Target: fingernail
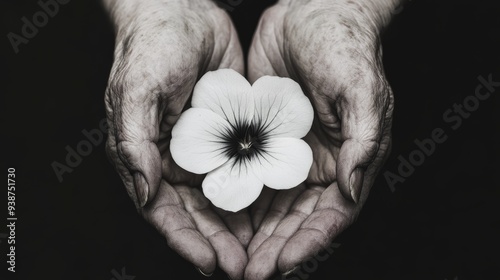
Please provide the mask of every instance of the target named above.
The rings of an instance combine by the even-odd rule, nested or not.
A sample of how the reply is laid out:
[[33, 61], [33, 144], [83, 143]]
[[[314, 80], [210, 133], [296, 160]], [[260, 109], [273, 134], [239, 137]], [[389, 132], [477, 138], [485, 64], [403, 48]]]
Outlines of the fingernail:
[[290, 274], [291, 274], [296, 271], [299, 266], [296, 266], [286, 272], [282, 274], [284, 275], [282, 276], [286, 276]]
[[135, 188], [138, 201], [139, 201], [140, 207], [144, 207], [146, 204], [148, 200], [148, 196], [149, 188], [148, 184], [144, 177], [141, 173], [138, 172], [134, 174], [134, 186]]
[[212, 273], [207, 273], [203, 272], [200, 268], [197, 267], [196, 269], [200, 272], [199, 273], [206, 277], [210, 277], [213, 275], [213, 271]]
[[350, 191], [351, 197], [354, 203], [358, 203], [360, 198], [363, 182], [364, 170], [361, 168], [356, 168], [352, 173], [350, 177], [349, 184]]

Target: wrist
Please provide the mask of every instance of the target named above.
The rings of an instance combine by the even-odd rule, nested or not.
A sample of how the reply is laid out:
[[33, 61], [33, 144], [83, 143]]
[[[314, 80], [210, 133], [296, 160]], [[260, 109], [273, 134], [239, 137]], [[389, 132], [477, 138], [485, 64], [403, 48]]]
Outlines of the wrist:
[[384, 29], [388, 26], [394, 15], [398, 12], [400, 7], [403, 3], [408, 0], [366, 0], [364, 1], [360, 1], [369, 12], [367, 12], [374, 22], [376, 28], [380, 31]]
[[155, 22], [159, 24], [172, 16], [182, 16], [182, 11], [187, 10], [194, 12], [199, 11], [200, 15], [205, 13], [214, 8], [219, 8], [210, 0], [102, 0], [105, 8], [109, 15], [118, 37], [122, 34], [129, 30], [131, 26], [145, 25], [154, 26]]
[[[367, 28], [371, 31], [378, 34], [387, 26], [398, 9], [406, 0], [311, 0], [306, 6], [312, 7], [315, 6], [320, 9], [332, 11], [337, 17], [343, 18], [349, 21], [353, 20]], [[285, 6], [292, 7], [296, 5], [303, 5], [302, 1], [294, 0], [279, 0], [278, 4]]]
[[345, 0], [332, 0], [333, 4], [344, 11], [347, 15], [352, 17], [356, 20], [370, 27], [372, 31], [378, 34], [388, 26], [396, 10], [405, 0], [359, 0], [355, 1]]

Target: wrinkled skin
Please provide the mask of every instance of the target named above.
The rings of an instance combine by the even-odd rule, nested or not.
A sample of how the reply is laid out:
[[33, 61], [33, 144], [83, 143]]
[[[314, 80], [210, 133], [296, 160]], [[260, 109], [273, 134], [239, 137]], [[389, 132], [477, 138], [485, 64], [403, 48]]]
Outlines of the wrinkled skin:
[[196, 82], [205, 72], [222, 68], [231, 68], [241, 73], [244, 69], [242, 51], [234, 28], [227, 14], [210, 2], [197, 0], [181, 4], [170, 5], [166, 8], [156, 7], [150, 11], [142, 11], [117, 27], [115, 59], [111, 72], [105, 99], [110, 132], [107, 144], [107, 152], [124, 183], [139, 212], [167, 239], [169, 246], [205, 273], [213, 272], [217, 264], [233, 279], [241, 279], [247, 260], [245, 249], [252, 235], [250, 219], [246, 209], [235, 214], [214, 209], [198, 188], [203, 178], [186, 172], [176, 165], [170, 156], [169, 145], [172, 128], [182, 111], [189, 103], [191, 93]]
[[[299, 82], [312, 103], [316, 114], [312, 129], [305, 138], [313, 150], [314, 162], [306, 182], [298, 188], [286, 191], [278, 192], [266, 189], [252, 207], [252, 222], [257, 231], [248, 248], [250, 260], [245, 272], [245, 279], [267, 279], [277, 270], [283, 273], [288, 272], [329, 245], [335, 237], [356, 219], [380, 168], [389, 152], [391, 139], [390, 133], [393, 104], [392, 92], [384, 76], [381, 58], [381, 48], [377, 26], [372, 26], [363, 14], [337, 12], [336, 8], [312, 4], [302, 5], [300, 1], [290, 1], [291, 5], [280, 3], [267, 10], [263, 15], [253, 41], [248, 60], [248, 72], [250, 80], [254, 81], [265, 74], [289, 77]], [[351, 194], [350, 185], [355, 188]]]
[[[304, 184], [291, 190], [277, 192], [266, 188], [251, 208], [233, 214], [214, 208], [200, 191], [202, 177], [185, 172], [174, 163], [169, 152], [170, 132], [180, 114], [189, 104], [190, 95], [197, 80], [207, 71], [231, 67], [242, 74], [244, 67], [242, 53], [234, 28], [226, 13], [207, 0], [164, 1], [148, 0], [144, 8], [135, 8], [114, 20], [117, 29], [115, 56], [105, 100], [110, 131], [107, 146], [108, 153], [138, 210], [168, 241], [169, 246], [205, 273], [211, 273], [217, 264], [233, 279], [266, 279], [276, 271], [287, 272], [329, 245], [337, 235], [356, 219], [390, 147], [390, 132], [393, 102], [392, 93], [383, 73], [378, 19], [360, 8], [310, 3], [315, 1], [281, 1], [264, 13], [254, 37], [248, 60], [248, 78], [252, 82], [264, 75], [288, 76], [300, 83], [315, 108], [315, 119], [312, 130], [305, 138], [313, 150], [314, 162], [308, 178]], [[119, 0], [117, 6], [136, 1]]]

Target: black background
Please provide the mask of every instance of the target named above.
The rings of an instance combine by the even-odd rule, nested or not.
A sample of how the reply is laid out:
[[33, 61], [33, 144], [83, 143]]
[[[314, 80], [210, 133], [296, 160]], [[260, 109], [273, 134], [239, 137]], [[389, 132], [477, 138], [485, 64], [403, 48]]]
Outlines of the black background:
[[[496, 1], [442, 1], [422, 0], [412, 2], [397, 14], [383, 41], [386, 73], [395, 93], [395, 105], [392, 154], [383, 170], [398, 174], [399, 156], [406, 158], [416, 147], [413, 140], [429, 138], [434, 128], [442, 128], [448, 137], [403, 183], [397, 183], [392, 191], [381, 173], [357, 222], [335, 240], [340, 245], [312, 274], [307, 266], [300, 269], [311, 279], [500, 279], [500, 225], [499, 212], [500, 186], [499, 173], [500, 87], [455, 130], [443, 118], [443, 113], [475, 93], [479, 75], [500, 81], [500, 10]], [[137, 280], [156, 279], [204, 279], [193, 267], [170, 250], [160, 235], [138, 216], [117, 175], [106, 159], [103, 141], [70, 173], [65, 174], [60, 183], [50, 165], [55, 161], [65, 163], [66, 145], [75, 148], [85, 137], [81, 131], [95, 129], [105, 116], [103, 98], [113, 54], [113, 30], [98, 1], [74, 0], [60, 7], [60, 12], [15, 54], [6, 36], [9, 32], [20, 33], [23, 15], [29, 18], [40, 9], [35, 1], [2, 0], [0, 7], [1, 19], [0, 81], [2, 120], [3, 175], [7, 176], [7, 167], [15, 167], [17, 179], [16, 275], [18, 279], [113, 279], [112, 269], [120, 272], [122, 268]], [[243, 47], [247, 49], [260, 12], [273, 1], [244, 1], [229, 12], [237, 25]], [[6, 273], [6, 239], [1, 239], [1, 279], [12, 279], [12, 273]], [[1, 220], [6, 221], [6, 184], [2, 192]], [[211, 279], [226, 279], [225, 274], [218, 269]], [[0, 234], [8, 230], [1, 226]]]

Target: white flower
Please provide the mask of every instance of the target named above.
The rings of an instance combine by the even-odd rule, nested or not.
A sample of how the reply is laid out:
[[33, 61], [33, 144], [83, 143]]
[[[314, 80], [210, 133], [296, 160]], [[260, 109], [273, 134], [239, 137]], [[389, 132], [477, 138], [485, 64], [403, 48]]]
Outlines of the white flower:
[[306, 135], [311, 127], [313, 119], [313, 107], [296, 82], [288, 78], [265, 76], [260, 78], [252, 85], [236, 71], [228, 69], [222, 69], [206, 73], [195, 86], [191, 103], [192, 107], [182, 114], [173, 129], [170, 148], [173, 159], [181, 168], [196, 174], [207, 174], [202, 184], [204, 194], [216, 207], [235, 212], [248, 206], [257, 199], [264, 185], [274, 189], [288, 189], [296, 186], [306, 179], [312, 164], [312, 151], [306, 142], [300, 139]]

